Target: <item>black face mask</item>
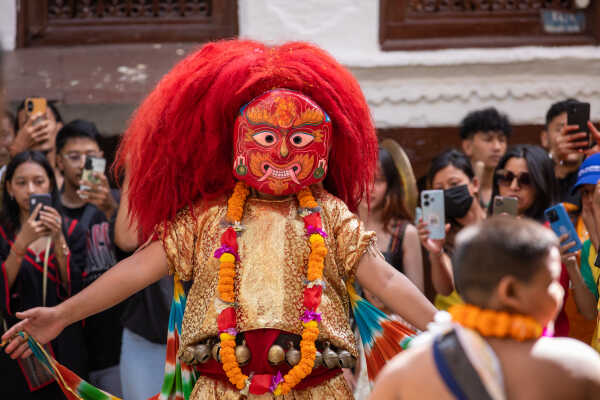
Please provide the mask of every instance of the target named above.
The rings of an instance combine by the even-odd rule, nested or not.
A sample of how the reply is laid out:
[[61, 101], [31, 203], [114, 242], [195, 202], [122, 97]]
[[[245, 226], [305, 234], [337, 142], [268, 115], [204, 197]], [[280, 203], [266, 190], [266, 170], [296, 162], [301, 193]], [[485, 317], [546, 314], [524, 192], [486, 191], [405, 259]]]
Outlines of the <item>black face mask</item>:
[[445, 214], [446, 218], [461, 218], [465, 216], [469, 210], [473, 202], [474, 198], [471, 196], [467, 185], [461, 185], [444, 190], [444, 194]]

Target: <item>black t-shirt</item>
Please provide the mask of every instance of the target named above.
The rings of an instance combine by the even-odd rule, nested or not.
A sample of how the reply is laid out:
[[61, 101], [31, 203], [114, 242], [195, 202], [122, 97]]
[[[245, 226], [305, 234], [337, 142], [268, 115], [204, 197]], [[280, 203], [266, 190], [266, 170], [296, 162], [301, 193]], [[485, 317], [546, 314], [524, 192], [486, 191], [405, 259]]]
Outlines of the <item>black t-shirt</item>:
[[566, 177], [561, 179], [557, 179], [559, 190], [559, 202], [567, 202], [576, 205], [580, 211], [581, 209], [581, 196], [580, 191], [577, 191], [573, 194], [570, 193], [574, 185], [576, 184], [578, 175], [577, 169], [576, 171], [569, 173]]
[[123, 314], [122, 323], [126, 328], [149, 341], [160, 344], [166, 344], [167, 338], [170, 309], [173, 296], [173, 277], [167, 276], [156, 282], [131, 297]]
[[[84, 322], [84, 331], [86, 343], [90, 359], [90, 370], [94, 371], [118, 365], [120, 361], [120, 357], [122, 334], [122, 329], [121, 316], [126, 305], [126, 301], [97, 314], [89, 317]], [[89, 225], [86, 230], [86, 240], [91, 231], [92, 227], [102, 224], [107, 224], [111, 233], [110, 236], [111, 242], [114, 237], [114, 221], [109, 221], [104, 213], [93, 205], [89, 204], [84, 206], [76, 208], [70, 208], [63, 205], [64, 214], [80, 221], [87, 207], [93, 208], [93, 213]], [[89, 266], [86, 266], [83, 274], [84, 286], [89, 285], [98, 275], [88, 276], [89, 272]], [[113, 194], [116, 200], [120, 198]]]

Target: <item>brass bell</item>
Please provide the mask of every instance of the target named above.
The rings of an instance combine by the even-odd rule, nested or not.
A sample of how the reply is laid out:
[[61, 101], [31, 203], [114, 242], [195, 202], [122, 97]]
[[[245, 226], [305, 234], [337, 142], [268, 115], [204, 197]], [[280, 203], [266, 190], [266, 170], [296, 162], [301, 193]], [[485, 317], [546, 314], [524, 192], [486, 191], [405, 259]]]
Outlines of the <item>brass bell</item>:
[[315, 357], [314, 366], [313, 368], [317, 368], [322, 366], [323, 364], [323, 357], [321, 352], [317, 350], [316, 353]]
[[221, 362], [220, 355], [220, 343], [217, 343], [213, 345], [211, 353], [212, 353], [212, 357], [218, 362], [220, 363]]
[[251, 357], [251, 354], [249, 349], [246, 344], [246, 340], [243, 340], [243, 344], [236, 346], [235, 351], [236, 358], [239, 365], [242, 366], [247, 365]]
[[331, 369], [339, 367], [339, 360], [338, 355], [335, 351], [331, 350], [329, 343], [327, 343], [325, 348], [323, 352], [323, 361], [326, 367], [330, 369]]
[[300, 351], [295, 348], [293, 342], [290, 342], [290, 349], [287, 351], [286, 356], [286, 360], [290, 366], [294, 366], [299, 363], [301, 358], [301, 354]]
[[181, 362], [182, 362], [189, 365], [195, 364], [196, 362], [194, 355], [194, 349], [190, 347], [186, 347], [183, 351], [180, 357]]
[[281, 346], [277, 345], [272, 345], [269, 350], [268, 353], [268, 361], [273, 365], [277, 365], [281, 363], [285, 358], [285, 351]]
[[339, 365], [341, 368], [353, 368], [355, 363], [355, 360], [349, 352], [345, 350], [342, 350], [338, 352]]
[[193, 350], [194, 357], [196, 362], [200, 363], [204, 363], [206, 362], [210, 359], [211, 355], [210, 346], [207, 344], [199, 344], [194, 347]]

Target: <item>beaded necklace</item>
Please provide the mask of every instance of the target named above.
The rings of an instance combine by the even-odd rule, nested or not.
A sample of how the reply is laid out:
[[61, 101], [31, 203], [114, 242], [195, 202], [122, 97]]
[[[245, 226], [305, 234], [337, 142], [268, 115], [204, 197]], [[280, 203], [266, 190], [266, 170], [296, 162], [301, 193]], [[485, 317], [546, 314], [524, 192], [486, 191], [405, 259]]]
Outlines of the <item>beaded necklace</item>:
[[507, 338], [511, 338], [518, 341], [522, 341], [539, 338], [542, 333], [542, 327], [537, 321], [528, 316], [486, 309], [481, 309], [476, 306], [468, 304], [462, 304], [453, 306], [448, 310], [454, 321], [465, 327], [476, 331], [484, 337]]
[[277, 375], [248, 375], [243, 374], [235, 356], [236, 337], [238, 333], [236, 328], [235, 291], [236, 262], [239, 262], [237, 237], [243, 230], [241, 222], [249, 190], [245, 183], [237, 181], [232, 195], [229, 199], [226, 220], [227, 227], [221, 237], [221, 246], [215, 251], [214, 257], [220, 259], [217, 307], [218, 314], [217, 319], [221, 349], [220, 355], [224, 371], [232, 384], [245, 395], [249, 393], [262, 394], [269, 391], [276, 395], [287, 394], [303, 379], [310, 374], [313, 368], [317, 350], [315, 344], [319, 331], [318, 323], [322, 317], [316, 310], [320, 304], [323, 287], [322, 276], [327, 249], [324, 239], [328, 236], [322, 229], [320, 209], [309, 188], [304, 188], [296, 195], [300, 206], [299, 213], [303, 219], [306, 232], [309, 237], [310, 252], [308, 262], [306, 285], [303, 294], [304, 312], [301, 319], [303, 325], [302, 338], [300, 342], [301, 360], [283, 377], [279, 371]]

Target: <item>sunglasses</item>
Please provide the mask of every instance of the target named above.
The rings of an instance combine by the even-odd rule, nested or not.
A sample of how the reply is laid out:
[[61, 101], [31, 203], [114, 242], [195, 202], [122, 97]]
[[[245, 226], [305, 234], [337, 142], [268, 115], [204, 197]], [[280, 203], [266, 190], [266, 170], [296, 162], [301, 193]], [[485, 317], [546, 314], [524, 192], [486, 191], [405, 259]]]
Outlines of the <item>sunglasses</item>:
[[528, 186], [532, 185], [532, 181], [529, 173], [525, 172], [517, 175], [510, 171], [503, 170], [496, 172], [497, 179], [499, 185], [507, 187], [511, 185], [516, 178], [519, 187]]

